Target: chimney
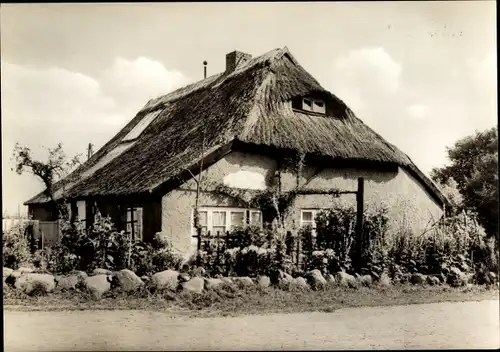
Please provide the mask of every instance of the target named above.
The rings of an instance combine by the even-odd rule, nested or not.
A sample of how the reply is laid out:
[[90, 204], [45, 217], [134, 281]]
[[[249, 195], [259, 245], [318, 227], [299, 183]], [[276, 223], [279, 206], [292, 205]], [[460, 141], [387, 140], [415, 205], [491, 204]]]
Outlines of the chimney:
[[204, 79], [208, 78], [207, 77], [207, 61], [203, 61], [204, 69]]
[[230, 73], [234, 71], [239, 67], [250, 60], [253, 57], [249, 54], [238, 51], [233, 51], [233, 52], [226, 54], [226, 73]]

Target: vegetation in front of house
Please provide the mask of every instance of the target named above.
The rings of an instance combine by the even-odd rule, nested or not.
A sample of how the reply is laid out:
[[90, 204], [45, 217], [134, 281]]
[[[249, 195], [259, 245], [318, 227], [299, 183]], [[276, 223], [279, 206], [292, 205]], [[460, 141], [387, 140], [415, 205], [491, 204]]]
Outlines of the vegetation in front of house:
[[[354, 240], [354, 209], [338, 206], [317, 215], [316, 237], [309, 228], [302, 229], [294, 238], [290, 233], [284, 239], [271, 225], [262, 229], [251, 227], [237, 229], [224, 238], [204, 240], [200, 251], [184, 264], [173, 252], [168, 244], [157, 239], [151, 244], [132, 242], [126, 233], [116, 231], [109, 219], [98, 216], [93, 227], [87, 230], [76, 225], [65, 224], [61, 241], [56, 248], [40, 250], [31, 255], [20, 230], [4, 235], [4, 294], [7, 304], [29, 304], [36, 302], [74, 304], [78, 307], [143, 307], [162, 306], [183, 309], [199, 309], [210, 308], [228, 313], [249, 312], [267, 309], [271, 311], [291, 309], [299, 298], [309, 302], [300, 304], [302, 310], [327, 310], [342, 306], [419, 303], [437, 300], [471, 299], [475, 294], [484, 295], [485, 287], [496, 287], [498, 283], [498, 255], [492, 239], [488, 240], [472, 214], [457, 212], [438, 223], [425, 234], [416, 235], [405, 231], [390, 233], [387, 229], [388, 218], [386, 209], [367, 210], [365, 224], [364, 267], [360, 273], [354, 273], [351, 260]], [[299, 263], [294, 261], [299, 246]], [[429, 293], [438, 294], [430, 300]], [[94, 303], [98, 299], [108, 303]], [[9, 266], [17, 270], [8, 270]]]
[[[169, 244], [157, 237], [152, 243], [134, 243], [128, 234], [116, 230], [108, 218], [97, 216], [93, 227], [86, 229], [64, 217], [61, 240], [54, 248], [44, 248], [31, 253], [22, 228], [13, 229], [3, 235], [4, 294], [7, 304], [29, 304], [33, 302], [71, 302], [87, 308], [86, 303], [100, 298], [103, 307], [156, 306], [173, 302], [182, 309], [214, 307], [219, 310], [245, 312], [252, 307], [259, 309], [291, 309], [292, 304], [299, 304], [300, 309], [308, 310], [344, 305], [382, 304], [384, 294], [391, 298], [384, 303], [428, 302], [432, 292], [437, 299], [459, 299], [483, 292], [485, 287], [498, 286], [498, 244], [496, 237], [484, 232], [478, 208], [472, 207], [460, 184], [449, 177], [441, 187], [451, 204], [443, 219], [438, 219], [425, 233], [415, 234], [405, 228], [389, 232], [387, 209], [366, 209], [363, 239], [362, 270], [355, 273], [352, 263], [355, 247], [355, 208], [335, 207], [317, 215], [315, 236], [310, 228], [289, 232], [282, 216], [293, 202], [295, 190], [287, 193], [263, 192], [252, 198], [261, 206], [268, 205], [278, 220], [261, 228], [254, 227], [238, 228], [226, 236], [202, 239], [201, 250], [186, 262], [173, 252]], [[234, 197], [244, 197], [231, 191]]]

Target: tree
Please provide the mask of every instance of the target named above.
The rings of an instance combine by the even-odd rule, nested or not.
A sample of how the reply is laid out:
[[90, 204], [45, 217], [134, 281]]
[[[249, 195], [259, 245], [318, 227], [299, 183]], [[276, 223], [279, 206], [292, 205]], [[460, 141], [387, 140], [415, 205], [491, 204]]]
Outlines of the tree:
[[485, 229], [489, 236], [498, 236], [498, 131], [496, 127], [483, 131], [477, 132], [473, 135], [460, 139], [452, 147], [446, 148], [451, 164], [441, 168], [436, 168], [432, 170], [431, 175], [432, 179], [441, 184], [446, 184], [452, 179], [456, 182], [458, 190], [463, 197], [462, 207], [477, 213], [479, 222]]
[[15, 171], [20, 175], [25, 172], [29, 172], [39, 178], [43, 183], [45, 187], [44, 193], [56, 206], [60, 216], [64, 217], [67, 212], [64, 206], [64, 198], [58, 200], [55, 194], [58, 189], [63, 187], [69, 182], [75, 179], [75, 177], [67, 177], [71, 171], [77, 166], [81, 164], [79, 155], [69, 159], [64, 152], [62, 144], [59, 142], [55, 148], [48, 148], [48, 159], [46, 162], [34, 159], [31, 149], [26, 146], [22, 146], [17, 142], [13, 152], [13, 158], [15, 165]]

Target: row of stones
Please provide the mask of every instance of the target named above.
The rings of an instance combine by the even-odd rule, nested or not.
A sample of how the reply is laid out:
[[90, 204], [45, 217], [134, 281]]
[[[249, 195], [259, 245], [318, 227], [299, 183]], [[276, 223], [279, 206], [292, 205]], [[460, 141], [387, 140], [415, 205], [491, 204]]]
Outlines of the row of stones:
[[[198, 293], [226, 285], [236, 285], [240, 287], [247, 287], [256, 285], [262, 288], [270, 287], [272, 280], [266, 276], [260, 276], [254, 279], [247, 277], [235, 277], [203, 278], [204, 272], [199, 272], [193, 277], [174, 270], [166, 270], [155, 274], [150, 277], [138, 277], [132, 270], [125, 269], [114, 272], [104, 269], [95, 269], [90, 275], [81, 271], [76, 271], [64, 276], [54, 276], [50, 274], [36, 273], [30, 268], [21, 268], [17, 270], [3, 268], [3, 277], [5, 282], [30, 295], [36, 290], [42, 289], [45, 294], [56, 290], [75, 290], [83, 288], [98, 296], [114, 288], [124, 292], [133, 292], [146, 285], [152, 290], [165, 290], [176, 291], [180, 290], [188, 292]], [[294, 278], [281, 270], [273, 283], [279, 286], [295, 286], [305, 289], [322, 289], [327, 283], [336, 284], [340, 286], [356, 288], [362, 286], [368, 287], [374, 284], [374, 280], [371, 275], [355, 276], [340, 271], [334, 275], [330, 274], [323, 276], [319, 270], [311, 270], [302, 277]], [[436, 285], [447, 283], [453, 286], [465, 286], [469, 280], [467, 276], [459, 271], [451, 270], [448, 276], [427, 276], [417, 273], [411, 275], [410, 280], [412, 284], [423, 284]], [[387, 286], [391, 284], [390, 278], [384, 273], [379, 277], [375, 279], [378, 285]]]

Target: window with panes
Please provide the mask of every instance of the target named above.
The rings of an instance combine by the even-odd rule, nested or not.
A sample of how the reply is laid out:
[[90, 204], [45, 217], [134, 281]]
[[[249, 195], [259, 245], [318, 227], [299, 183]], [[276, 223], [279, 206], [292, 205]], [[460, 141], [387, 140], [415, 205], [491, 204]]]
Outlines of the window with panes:
[[[257, 209], [237, 208], [207, 207], [203, 207], [198, 209], [199, 217], [199, 223], [202, 229], [202, 235], [206, 235], [209, 231], [211, 235], [217, 235], [215, 234], [223, 235], [227, 232], [234, 230], [237, 227], [243, 227], [250, 225], [262, 227], [262, 215], [261, 211]], [[195, 232], [194, 225], [193, 227], [193, 232]]]
[[126, 214], [125, 231], [132, 235], [132, 240], [142, 241], [143, 237], [143, 212], [141, 207], [126, 207]]
[[318, 213], [319, 213], [324, 210], [322, 209], [302, 209], [301, 212], [301, 216], [300, 223], [301, 227], [304, 227], [309, 226], [313, 229], [313, 234], [315, 234], [316, 228], [316, 223], [315, 219]]

